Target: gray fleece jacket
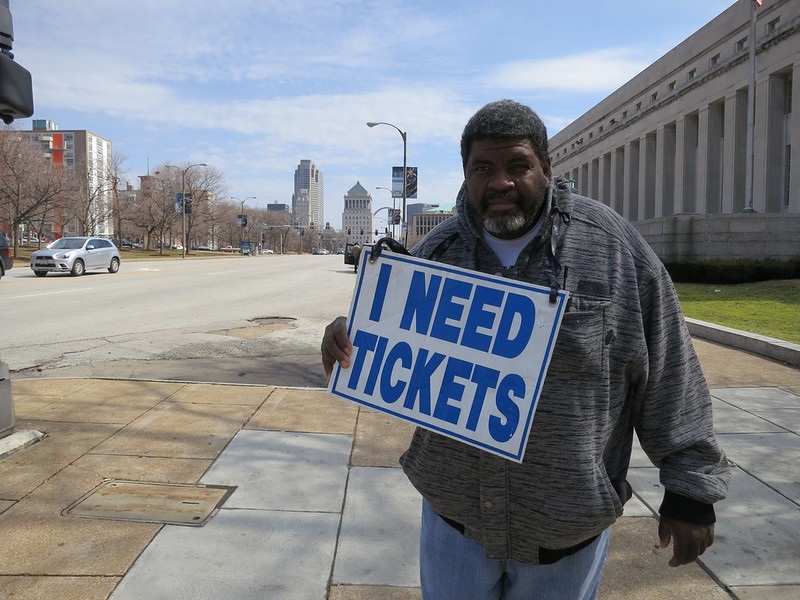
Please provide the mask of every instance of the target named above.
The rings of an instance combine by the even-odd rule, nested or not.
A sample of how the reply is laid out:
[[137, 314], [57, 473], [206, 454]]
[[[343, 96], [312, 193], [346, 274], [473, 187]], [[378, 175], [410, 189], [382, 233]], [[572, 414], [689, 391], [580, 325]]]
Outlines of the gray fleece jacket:
[[652, 463], [660, 469], [660, 479], [666, 491], [661, 513], [693, 523], [714, 522], [713, 503], [725, 497], [730, 468], [713, 434], [710, 397], [671, 280], [657, 256], [629, 223], [599, 201], [571, 194], [565, 182], [559, 180], [540, 234], [523, 250], [513, 268], [503, 268], [492, 250], [484, 243], [462, 188], [457, 200], [457, 215], [436, 227], [412, 251], [412, 255], [551, 287], [561, 286], [571, 294], [537, 408], [523, 462], [518, 464], [423, 429], [417, 429], [401, 463], [411, 482], [439, 514], [462, 527], [464, 534], [484, 546], [486, 557], [538, 564], [548, 551], [572, 547], [603, 532], [620, 516], [631, 491], [626, 481], [634, 429]]

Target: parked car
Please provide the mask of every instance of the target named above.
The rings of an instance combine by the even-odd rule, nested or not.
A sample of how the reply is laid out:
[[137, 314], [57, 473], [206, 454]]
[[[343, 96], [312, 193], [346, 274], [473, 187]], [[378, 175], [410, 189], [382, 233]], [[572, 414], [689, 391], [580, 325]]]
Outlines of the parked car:
[[13, 257], [12, 250], [7, 239], [4, 234], [0, 233], [0, 278], [6, 274], [6, 271], [13, 267]]
[[111, 274], [119, 271], [121, 260], [120, 253], [116, 246], [108, 239], [96, 237], [66, 237], [53, 242], [45, 249], [39, 250], [31, 253], [31, 268], [37, 276], [44, 277], [48, 272], [69, 273], [74, 276], [82, 276], [86, 270], [107, 269]]

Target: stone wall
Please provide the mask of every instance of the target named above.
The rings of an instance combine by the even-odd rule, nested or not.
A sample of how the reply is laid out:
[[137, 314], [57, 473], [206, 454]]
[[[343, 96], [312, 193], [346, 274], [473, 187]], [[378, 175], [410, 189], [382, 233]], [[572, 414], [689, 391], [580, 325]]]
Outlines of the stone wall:
[[734, 214], [680, 214], [662, 218], [639, 221], [632, 223], [664, 262], [691, 260], [728, 259], [747, 258], [760, 259], [771, 258], [784, 260], [800, 256], [800, 213], [738, 213]]

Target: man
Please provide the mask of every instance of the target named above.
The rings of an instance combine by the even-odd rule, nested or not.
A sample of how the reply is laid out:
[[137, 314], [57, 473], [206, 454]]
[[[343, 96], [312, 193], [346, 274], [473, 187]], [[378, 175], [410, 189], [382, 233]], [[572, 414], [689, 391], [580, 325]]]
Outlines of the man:
[[[468, 121], [460, 141], [465, 182], [457, 198], [457, 215], [435, 228], [411, 252], [416, 256], [567, 291], [571, 293], [534, 418], [523, 462], [519, 465], [419, 427], [400, 463], [423, 499], [420, 552], [422, 589], [425, 600], [595, 599], [608, 544], [609, 529], [632, 494], [626, 479], [634, 428], [649, 459], [659, 468], [664, 493], [658, 530], [662, 548], [673, 543], [672, 567], [692, 562], [714, 541], [714, 503], [726, 495], [730, 469], [713, 435], [710, 398], [669, 275], [647, 244], [626, 221], [602, 203], [572, 194], [568, 185], [552, 176], [545, 125], [530, 108], [506, 99], [483, 107]], [[329, 377], [335, 362], [347, 368], [353, 351], [342, 316], [327, 327], [321, 348], [323, 364]]]
[[360, 258], [362, 247], [357, 243], [351, 248], [351, 252], [354, 262], [354, 272], [357, 273], [358, 265]]

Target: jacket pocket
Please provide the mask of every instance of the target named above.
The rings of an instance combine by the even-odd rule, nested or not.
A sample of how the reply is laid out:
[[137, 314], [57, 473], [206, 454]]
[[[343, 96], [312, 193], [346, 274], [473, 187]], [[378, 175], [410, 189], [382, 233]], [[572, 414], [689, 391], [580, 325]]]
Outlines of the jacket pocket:
[[605, 468], [602, 464], [596, 464], [595, 468], [598, 484], [598, 491], [601, 499], [600, 506], [605, 517], [614, 520], [623, 514], [624, 503], [612, 482]]
[[570, 298], [570, 305], [562, 320], [550, 366], [553, 372], [568, 374], [576, 374], [583, 373], [605, 379], [608, 373], [607, 359], [608, 355], [606, 314], [610, 302], [605, 299], [574, 295]]

